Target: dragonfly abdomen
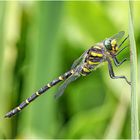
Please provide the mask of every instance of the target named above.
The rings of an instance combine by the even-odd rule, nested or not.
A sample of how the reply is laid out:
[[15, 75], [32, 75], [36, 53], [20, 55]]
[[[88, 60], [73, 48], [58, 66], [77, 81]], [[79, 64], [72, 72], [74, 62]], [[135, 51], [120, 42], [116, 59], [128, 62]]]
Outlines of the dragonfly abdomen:
[[17, 107], [12, 110], [5, 115], [5, 118], [9, 118], [13, 116], [19, 112], [34, 100], [38, 97], [44, 93], [46, 92], [44, 91], [46, 91], [60, 82], [65, 80], [75, 72], [72, 70], [69, 71], [60, 76], [56, 79], [46, 85], [33, 94], [28, 98], [24, 101]]

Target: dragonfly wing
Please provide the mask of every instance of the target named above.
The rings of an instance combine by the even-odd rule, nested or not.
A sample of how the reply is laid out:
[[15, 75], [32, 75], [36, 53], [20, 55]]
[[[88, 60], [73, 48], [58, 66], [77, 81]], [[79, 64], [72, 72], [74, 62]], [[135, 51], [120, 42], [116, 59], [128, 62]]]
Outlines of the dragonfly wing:
[[79, 77], [80, 77], [79, 73], [78, 75], [74, 74], [72, 75], [67, 79], [64, 81], [64, 82], [59, 88], [57, 92], [54, 96], [56, 99], [60, 97], [64, 92], [64, 91], [68, 85], [69, 84], [74, 81]]
[[120, 31], [120, 32], [116, 34], [109, 38], [113, 39], [116, 39], [118, 41], [124, 36], [125, 32], [124, 31]]
[[86, 50], [79, 58], [74, 61], [71, 67], [71, 69], [74, 69], [79, 63], [80, 65], [80, 63], [85, 56], [86, 56], [87, 52]]

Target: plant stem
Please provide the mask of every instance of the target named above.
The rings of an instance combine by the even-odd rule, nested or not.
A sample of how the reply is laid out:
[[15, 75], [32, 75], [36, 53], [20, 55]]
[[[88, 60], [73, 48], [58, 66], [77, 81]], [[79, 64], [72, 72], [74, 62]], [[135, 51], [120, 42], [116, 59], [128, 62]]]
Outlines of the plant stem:
[[129, 2], [129, 28], [130, 44], [130, 51], [131, 57], [130, 55], [131, 63], [131, 138], [134, 139], [139, 139], [139, 129], [138, 112], [138, 98], [137, 81], [137, 76], [138, 78], [137, 71], [137, 58], [136, 45], [134, 35], [133, 23], [132, 14], [132, 7], [131, 7], [132, 5], [130, 1]]

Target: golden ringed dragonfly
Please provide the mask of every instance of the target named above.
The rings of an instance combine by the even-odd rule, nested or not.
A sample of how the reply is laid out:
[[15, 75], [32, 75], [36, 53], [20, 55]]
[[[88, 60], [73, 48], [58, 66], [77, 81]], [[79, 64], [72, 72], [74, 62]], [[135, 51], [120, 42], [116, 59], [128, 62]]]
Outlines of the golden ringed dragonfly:
[[65, 73], [43, 87], [36, 92], [34, 93], [28, 98], [20, 104], [20, 105], [13, 109], [5, 115], [5, 118], [9, 118], [13, 116], [19, 112], [24, 108], [30, 103], [38, 97], [43, 94], [49, 89], [55, 85], [62, 81], [64, 81], [62, 85], [59, 88], [57, 94], [55, 94], [55, 98], [57, 98], [61, 96], [68, 85], [69, 84], [74, 81], [81, 76], [85, 76], [89, 74], [98, 67], [104, 62], [107, 62], [108, 64], [108, 68], [110, 77], [113, 79], [120, 79], [118, 78], [124, 79], [130, 86], [131, 84], [127, 79], [125, 76], [116, 76], [113, 70], [112, 61], [111, 61], [112, 59], [117, 67], [124, 63], [127, 59], [125, 57], [120, 63], [118, 60], [116, 56], [121, 52], [128, 46], [126, 46], [121, 49], [120, 48], [123, 44], [128, 38], [128, 35], [127, 37], [123, 39], [123, 40], [119, 45], [119, 41], [121, 40], [125, 33], [126, 32], [122, 31], [117, 34], [102, 41], [96, 44], [87, 50], [76, 60], [74, 62], [72, 65], [71, 69]]

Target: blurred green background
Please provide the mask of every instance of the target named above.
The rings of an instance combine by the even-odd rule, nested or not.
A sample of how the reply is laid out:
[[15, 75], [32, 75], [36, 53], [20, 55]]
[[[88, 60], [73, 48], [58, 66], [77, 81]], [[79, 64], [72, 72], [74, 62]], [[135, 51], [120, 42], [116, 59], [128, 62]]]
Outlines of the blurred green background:
[[[62, 97], [55, 101], [54, 96], [59, 86], [54, 87], [45, 94], [32, 103], [20, 113], [10, 119], [2, 119], [6, 112], [15, 107], [37, 90], [58, 76], [69, 70], [73, 61], [77, 58], [87, 49], [96, 43], [122, 30], [124, 30], [128, 35], [128, 2], [102, 2], [104, 1], [70, 2], [63, 1], [59, 2], [52, 2], [14, 1], [0, 2], [0, 138], [106, 138], [130, 138], [131, 134], [130, 122], [131, 118], [130, 109], [130, 99], [131, 95], [130, 90], [130, 86], [123, 80], [113, 80], [109, 77], [107, 65], [106, 63], [87, 77], [82, 77], [69, 85]], [[133, 2], [133, 8], [135, 33], [137, 48], [140, 46], [140, 23], [139, 16], [140, 2]], [[114, 67], [114, 70], [117, 75], [126, 75], [130, 80], [130, 61], [127, 61], [118, 68]], [[129, 47], [118, 56], [119, 60], [129, 56]], [[140, 71], [140, 61], [138, 61], [138, 67]], [[138, 58], [139, 60], [140, 49], [138, 49]]]

